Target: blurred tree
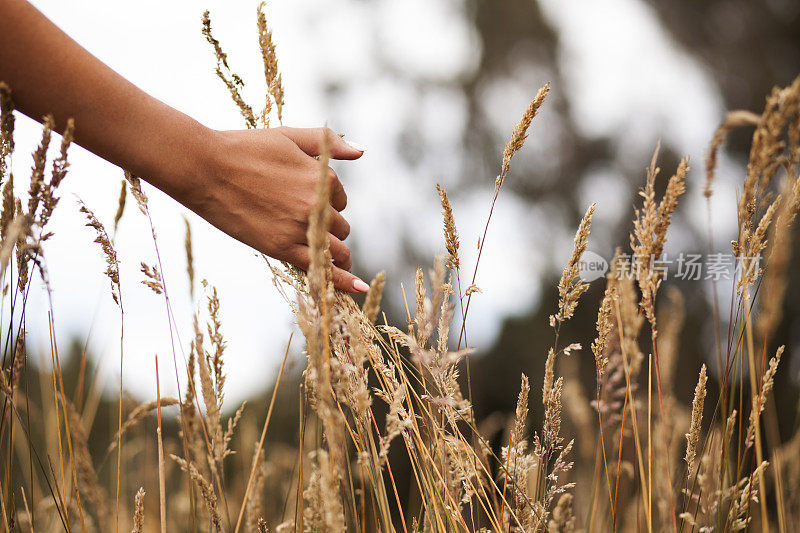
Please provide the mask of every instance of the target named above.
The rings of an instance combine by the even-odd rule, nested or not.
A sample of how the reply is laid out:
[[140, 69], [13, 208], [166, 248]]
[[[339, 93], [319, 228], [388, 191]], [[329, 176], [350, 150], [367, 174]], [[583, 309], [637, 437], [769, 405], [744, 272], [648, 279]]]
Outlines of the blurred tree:
[[[451, 198], [466, 195], [494, 180], [507, 131], [496, 131], [486, 99], [492, 87], [524, 85], [531, 95], [548, 79], [553, 87], [543, 114], [536, 119], [534, 149], [539, 155], [532, 164], [517, 164], [503, 194], [511, 194], [552, 214], [550, 231], [573, 232], [586, 207], [577, 193], [593, 168], [604, 168], [617, 175], [630, 199], [622, 204], [632, 206], [643, 181], [645, 160], [627, 161], [620, 157], [617, 139], [610, 137], [587, 137], [581, 133], [564, 92], [564, 54], [559, 54], [560, 36], [535, 0], [467, 0], [461, 5], [475, 29], [480, 55], [476, 68], [468, 74], [443, 84], [460, 92], [467, 101], [468, 119], [462, 133], [463, 172], [449, 190]], [[718, 0], [656, 0], [647, 4], [675, 44], [711, 73], [725, 108], [762, 111], [766, 96], [775, 85], [788, 85], [800, 72], [800, 4], [790, 0], [757, 2]], [[544, 359], [553, 337], [547, 318], [557, 306], [557, 271], [552, 270], [549, 279], [540, 280], [515, 271], [523, 283], [539, 283], [546, 288], [527, 313], [505, 319], [495, 343], [472, 357], [472, 389], [479, 418], [513, 411], [518, 392], [520, 371], [530, 375], [534, 400], [541, 385]], [[686, 379], [676, 379], [676, 396], [682, 400], [690, 399], [700, 362], [707, 362], [714, 373], [716, 368], [711, 306], [706, 287], [696, 281], [678, 284], [686, 299], [686, 325], [680, 342], [678, 367]], [[797, 413], [798, 391], [792, 348], [800, 345], [800, 277], [793, 271], [786, 296], [783, 322], [771, 342], [773, 348], [785, 343], [789, 348], [776, 379], [775, 401], [782, 412]], [[575, 354], [562, 370], [580, 375], [584, 389], [591, 395], [595, 389], [594, 361], [588, 350], [593, 334], [602, 283], [596, 282], [582, 300], [579, 310], [568, 326], [564, 337], [582, 344], [585, 352]], [[407, 116], [396, 149], [414, 169], [419, 165], [418, 150], [413, 149], [423, 127], [420, 115]], [[685, 227], [686, 205], [682, 205], [675, 220], [685, 230], [683, 251], [705, 252], [705, 228]], [[752, 130], [740, 130], [731, 134], [726, 154], [742, 164], [746, 161]], [[612, 244], [627, 245], [632, 209], [606, 229]], [[665, 173], [677, 166], [679, 148], [664, 141], [659, 162]], [[430, 263], [409, 235], [404, 256], [411, 266]], [[419, 96], [442, 87], [443, 81], [412, 77]], [[390, 323], [405, 324], [404, 307], [388, 300], [385, 305]], [[783, 439], [797, 428], [797, 416], [787, 416], [777, 422]], [[545, 256], [553, 255], [551, 238], [535, 246]], [[534, 427], [540, 425], [541, 409], [531, 408]], [[698, 176], [702, 176], [702, 161], [693, 161]], [[795, 237], [794, 256], [800, 258], [800, 247]], [[406, 479], [398, 480], [404, 490]]]

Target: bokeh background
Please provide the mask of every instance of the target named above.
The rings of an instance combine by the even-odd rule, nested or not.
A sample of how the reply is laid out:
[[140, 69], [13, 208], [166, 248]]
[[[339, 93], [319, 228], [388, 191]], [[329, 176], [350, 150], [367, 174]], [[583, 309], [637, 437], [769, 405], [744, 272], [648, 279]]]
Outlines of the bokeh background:
[[[335, 166], [348, 192], [354, 271], [366, 280], [386, 269], [385, 311], [391, 323], [405, 324], [401, 285], [412, 287], [416, 266], [429, 264], [444, 249], [436, 182], [449, 190], [462, 243], [462, 265], [471, 273], [505, 139], [537, 89], [549, 80], [552, 90], [499, 198], [477, 280], [484, 293], [474, 296], [468, 325], [475, 403], [480, 416], [513, 409], [521, 370], [537, 385], [551, 336], [546, 322], [555, 305], [555, 283], [571, 250], [574, 229], [589, 203], [598, 202], [589, 248], [609, 260], [616, 245], [626, 245], [636, 194], [653, 150], [660, 140], [664, 174], [673, 170], [682, 155], [692, 158], [687, 191], [671, 229], [667, 253], [708, 251], [709, 222], [715, 251], [727, 252], [735, 230], [735, 197], [743, 176], [749, 132], [733, 134], [721, 163], [709, 220], [702, 192], [704, 152], [726, 109], [760, 110], [771, 87], [789, 83], [800, 71], [800, 4], [790, 0], [656, 0], [607, 0], [596, 2], [573, 0], [271, 0], [267, 6], [286, 89], [285, 125], [328, 126], [369, 147], [362, 160]], [[287, 304], [273, 286], [263, 259], [148, 186], [167, 285], [175, 312], [174, 352], [163, 300], [140, 283], [139, 262], [153, 263], [155, 255], [146, 220], [130, 206], [122, 220], [117, 241], [126, 311], [124, 385], [132, 395], [145, 400], [155, 396], [154, 355], [159, 354], [162, 376], [171, 376], [188, 348], [193, 309], [204, 302], [190, 300], [185, 272], [183, 215], [191, 221], [197, 274], [219, 289], [227, 347], [227, 405], [262, 395], [270, 388], [293, 325]], [[168, 1], [34, 0], [35, 5], [86, 48], [143, 89], [213, 128], [241, 128], [241, 119], [213, 72], [214, 61], [200, 32], [201, 11], [210, 8], [215, 33], [229, 54], [232, 69], [246, 79], [245, 95], [257, 106], [263, 101], [263, 79], [256, 37], [255, 1]], [[71, 153], [72, 168], [52, 224], [56, 234], [45, 247], [58, 343], [90, 354], [113, 396], [119, 374], [119, 315], [109, 296], [102, 255], [77, 208], [78, 195], [109, 225], [116, 210], [122, 171], [76, 146]], [[695, 280], [680, 284], [687, 306], [686, 329], [679, 352], [678, 398], [689, 399], [701, 361], [715, 371], [709, 283]], [[796, 420], [800, 278], [793, 269], [783, 324], [774, 341], [789, 346], [775, 387], [778, 404], [793, 414], [781, 420], [787, 432]], [[42, 288], [32, 291], [27, 320], [32, 351], [49, 363], [47, 324], [48, 297]], [[601, 283], [596, 282], [565, 335], [589, 346]], [[19, 119], [14, 169], [23, 176], [40, 131], [34, 121]], [[564, 370], [593, 376], [593, 361], [577, 353]], [[728, 309], [731, 284], [718, 285], [722, 308]], [[291, 359], [301, 363], [302, 344], [295, 335]], [[162, 378], [162, 394], [174, 394], [174, 380]]]

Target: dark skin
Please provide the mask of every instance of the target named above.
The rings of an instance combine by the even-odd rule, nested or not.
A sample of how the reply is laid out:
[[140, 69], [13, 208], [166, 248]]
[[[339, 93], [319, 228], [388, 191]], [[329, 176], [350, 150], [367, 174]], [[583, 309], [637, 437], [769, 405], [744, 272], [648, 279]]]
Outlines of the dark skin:
[[[140, 90], [76, 43], [25, 0], [0, 0], [0, 79], [11, 87], [15, 105], [24, 114], [38, 120], [50, 113], [61, 131], [70, 117], [75, 121], [75, 142], [108, 161], [133, 172], [232, 237], [273, 258], [307, 269], [310, 257], [306, 236], [309, 216], [316, 200], [315, 188], [320, 173], [318, 157], [323, 136], [327, 135], [332, 159], [355, 160], [362, 156], [364, 148], [344, 141], [327, 128], [304, 129], [283, 127], [260, 130], [224, 131], [213, 130]], [[334, 264], [333, 281], [336, 288], [352, 293], [365, 292], [369, 286], [348, 271], [351, 267], [350, 250], [344, 242], [351, 230], [341, 213], [347, 205], [347, 196], [335, 172], [329, 168], [327, 173], [332, 185], [329, 243]]]

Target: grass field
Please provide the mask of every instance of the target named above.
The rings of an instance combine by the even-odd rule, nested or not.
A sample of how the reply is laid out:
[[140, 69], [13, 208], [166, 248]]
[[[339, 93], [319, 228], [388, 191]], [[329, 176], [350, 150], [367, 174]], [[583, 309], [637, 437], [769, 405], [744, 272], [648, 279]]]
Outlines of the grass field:
[[[386, 277], [377, 275], [362, 305], [332, 288], [328, 233], [329, 179], [320, 179], [307, 237], [313, 256], [308, 272], [269, 260], [265, 264], [292, 309], [305, 342], [308, 363], [301, 377], [282, 366], [265, 404], [233, 409], [223, 404], [225, 344], [218, 294], [211, 284], [195, 280], [191, 234], [187, 223], [187, 275], [202, 313], [195, 316], [188, 359], [176, 376], [153, 376], [155, 382], [176, 378], [184, 385], [179, 398], [157, 397], [138, 406], [122, 393], [112, 403], [101, 395], [85, 352], [65, 363], [54, 340], [48, 369], [28, 368], [24, 314], [32, 277], [48, 279], [41, 245], [56, 229], [48, 226], [67, 167], [73, 126], [63, 132], [56, 157], [48, 160], [48, 147], [57, 142], [50, 119], [44, 120], [41, 144], [34, 148], [29, 193], [16, 198], [8, 161], [29, 148], [14, 145], [13, 92], [1, 84], [0, 153], [3, 309], [2, 418], [0, 422], [0, 506], [4, 531], [548, 531], [794, 531], [800, 523], [800, 429], [781, 441], [769, 421], [776, 415], [770, 391], [790, 347], [767, 351], [783, 310], [794, 222], [800, 203], [800, 79], [767, 95], [763, 112], [731, 111], [711, 139], [705, 163], [705, 197], [713, 196], [716, 161], [729, 130], [748, 127], [754, 134], [737, 201], [738, 235], [728, 251], [740, 266], [729, 308], [714, 307], [716, 349], [706, 358], [719, 380], [705, 367], [676, 369], [684, 300], [658, 267], [674, 212], [687, 188], [688, 159], [662, 174], [656, 148], [640, 189], [628, 243], [613, 254], [591, 346], [576, 345], [565, 330], [589, 285], [581, 276], [581, 260], [589, 241], [595, 204], [589, 205], [576, 230], [573, 250], [558, 284], [558, 300], [549, 319], [553, 346], [541, 357], [545, 379], [534, 384], [525, 376], [507, 376], [519, 389], [517, 409], [502, 421], [501, 442], [488, 436], [473, 411], [467, 336], [484, 243], [492, 235], [483, 230], [476, 264], [462, 265], [457, 220], [444, 189], [436, 186], [442, 204], [444, 254], [417, 271], [415, 287], [404, 287], [406, 321], [389, 325], [380, 308]], [[265, 68], [266, 107], [258, 112], [241, 97], [242, 78], [231, 72], [206, 12], [202, 29], [217, 58], [217, 71], [249, 129], [281, 124], [284, 95], [275, 47], [263, 11], [258, 12], [258, 38]], [[106, 228], [85, 204], [81, 208], [106, 260], [109, 289], [124, 322], [124, 306], [114, 234], [130, 194], [139, 211], [128, 215], [150, 218], [148, 199], [139, 179], [127, 172], [113, 228]], [[486, 230], [517, 153], [545, 132], [535, 128], [537, 111], [546, 104], [550, 85], [543, 85], [510, 133], [486, 208]], [[559, 371], [566, 357], [579, 357], [596, 366], [596, 389], [587, 392]], [[159, 264], [141, 264], [142, 282], [171, 305]], [[274, 442], [268, 437], [278, 415], [293, 425], [294, 439]], [[674, 383], [688, 374], [697, 382], [693, 397], [675, 397]], [[529, 409], [543, 413], [541, 427], [529, 427]], [[412, 479], [411, 493], [398, 491], [399, 475]], [[329, 159], [322, 154], [319, 174], [325, 178]]]

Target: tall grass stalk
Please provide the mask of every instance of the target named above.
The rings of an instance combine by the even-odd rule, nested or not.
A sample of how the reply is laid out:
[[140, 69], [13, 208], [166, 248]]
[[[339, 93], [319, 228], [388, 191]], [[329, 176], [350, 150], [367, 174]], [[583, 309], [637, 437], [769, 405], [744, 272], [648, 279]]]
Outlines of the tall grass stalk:
[[[0, 254], [4, 350], [0, 389], [4, 402], [0, 424], [0, 513], [4, 531], [117, 531], [130, 515], [132, 531], [357, 531], [450, 532], [691, 531], [781, 530], [800, 522], [800, 430], [789, 437], [778, 435], [773, 391], [784, 348], [772, 346], [788, 282], [791, 233], [800, 203], [800, 79], [768, 95], [763, 113], [729, 112], [712, 139], [706, 159], [706, 198], [713, 194], [716, 163], [726, 135], [736, 127], [754, 128], [750, 154], [737, 203], [737, 233], [730, 250], [741, 265], [725, 312], [711, 283], [716, 376], [700, 360], [694, 398], [678, 398], [675, 380], [684, 305], [657, 265], [687, 186], [688, 160], [683, 159], [667, 179], [660, 178], [658, 148], [653, 152], [633, 214], [628, 248], [616, 250], [597, 312], [590, 359], [584, 357], [571, 321], [590, 285], [580, 275], [597, 205], [591, 204], [577, 225], [572, 251], [558, 282], [546, 351], [536, 355], [542, 365], [541, 391], [523, 374], [515, 411], [489, 431], [474, 409], [467, 322], [490, 225], [503, 184], [551, 88], [547, 83], [538, 91], [506, 142], [474, 265], [463, 265], [454, 211], [446, 190], [436, 187], [442, 209], [445, 256], [435, 257], [429, 269], [418, 268], [409, 299], [401, 282], [406, 323], [396, 328], [380, 310], [386, 275], [375, 276], [363, 306], [333, 288], [328, 240], [330, 182], [319, 178], [307, 236], [312, 261], [307, 273], [286, 264], [265, 263], [305, 339], [305, 371], [295, 372], [290, 336], [265, 412], [226, 409], [224, 360], [227, 355], [219, 292], [205, 280], [197, 287], [191, 229], [186, 221], [186, 272], [194, 311], [188, 350], [181, 344], [180, 323], [172, 305], [146, 192], [137, 178], [128, 172], [115, 207], [113, 239], [90, 207], [80, 203], [105, 261], [111, 296], [120, 309], [120, 376], [122, 380], [124, 322], [116, 236], [129, 191], [148, 223], [155, 261], [142, 263], [143, 285], [163, 299], [178, 396], [162, 399], [157, 357], [155, 400], [131, 405], [121, 384], [110, 411], [103, 396], [101, 375], [82, 354], [75, 393], [56, 341], [51, 301], [48, 314], [49, 366], [27, 366], [26, 305], [34, 276], [50, 291], [42, 243], [52, 235], [44, 229], [57, 204], [56, 189], [66, 173], [71, 124], [47, 172], [53, 121], [45, 118], [41, 140], [33, 151], [30, 187], [18, 198], [10, 175], [14, 117], [10, 89], [0, 83], [0, 184], [3, 189]], [[262, 4], [256, 15], [257, 39], [264, 68], [264, 107], [258, 110], [244, 100], [244, 80], [233, 72], [206, 11], [201, 29], [215, 56], [215, 68], [249, 129], [281, 123], [285, 98], [276, 47]], [[296, 440], [288, 443], [269, 435], [294, 407], [283, 381], [297, 383]], [[587, 394], [571, 377], [567, 361], [595, 365], [595, 391]], [[145, 514], [147, 493], [159, 495], [159, 518]], [[319, 177], [328, 175], [327, 136], [319, 160]], [[462, 291], [461, 269], [471, 270], [470, 284]], [[103, 466], [116, 450], [116, 471]], [[717, 250], [709, 227], [707, 250]], [[669, 306], [660, 305], [665, 284]], [[42, 428], [30, 422], [41, 414]], [[177, 419], [167, 410], [177, 404]]]

